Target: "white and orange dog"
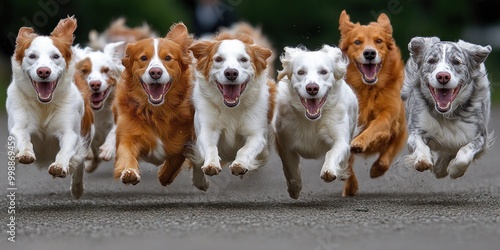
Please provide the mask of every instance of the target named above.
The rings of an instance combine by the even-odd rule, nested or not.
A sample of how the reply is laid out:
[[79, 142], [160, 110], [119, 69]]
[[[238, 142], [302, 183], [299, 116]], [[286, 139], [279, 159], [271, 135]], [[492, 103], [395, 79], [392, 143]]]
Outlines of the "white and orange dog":
[[[290, 197], [294, 199], [298, 199], [302, 186], [301, 175], [299, 165], [301, 157], [312, 159], [325, 158], [320, 177], [326, 182], [331, 182], [337, 178], [344, 180], [355, 177], [352, 171], [352, 157], [350, 151], [350, 143], [356, 132], [357, 126], [358, 104], [356, 96], [344, 80], [347, 66], [347, 61], [343, 58], [341, 49], [325, 45], [318, 51], [308, 51], [304, 48], [296, 48], [286, 47], [284, 53], [280, 59], [283, 65], [283, 70], [279, 71], [278, 80], [278, 93], [276, 111], [272, 121], [276, 136], [276, 148], [281, 159]], [[346, 182], [343, 195], [355, 195], [358, 186], [349, 184], [357, 182]]]
[[73, 81], [75, 66], [73, 50], [71, 46], [73, 42], [73, 34], [77, 26], [76, 19], [70, 17], [60, 21], [49, 37], [35, 34], [32, 28], [23, 27], [19, 31], [16, 41], [16, 48], [11, 61], [13, 73], [12, 81], [8, 88], [7, 106], [9, 133], [16, 138], [16, 159], [23, 164], [30, 164], [34, 162], [41, 168], [52, 162], [48, 168], [48, 172], [54, 177], [65, 177], [72, 173], [71, 192], [74, 198], [80, 198], [84, 190], [83, 183], [84, 161], [94, 133], [93, 117], [89, 102], [90, 98], [87, 86], [77, 86]]
[[120, 79], [120, 76], [124, 68], [121, 61], [124, 42], [119, 42], [107, 44], [102, 51], [94, 51], [90, 48], [82, 49], [76, 48], [77, 60], [76, 66], [75, 81], [88, 86], [91, 93], [90, 103], [94, 112], [96, 133], [95, 133], [93, 141], [85, 162], [85, 170], [92, 173], [98, 166], [102, 159], [108, 161], [115, 157], [116, 137], [116, 128], [113, 115], [111, 108], [115, 93], [116, 85]]
[[193, 148], [194, 152], [190, 158], [194, 165], [193, 184], [201, 190], [205, 190], [209, 187], [204, 175], [217, 175], [221, 170], [221, 160], [225, 162], [232, 162], [229, 167], [233, 175], [242, 175], [249, 171], [255, 170], [265, 162], [269, 154], [268, 137], [268, 130], [273, 108], [273, 97], [276, 91], [275, 84], [268, 76], [266, 59], [272, 55], [271, 50], [256, 45], [250, 36], [242, 33], [234, 35], [222, 32], [212, 40], [200, 41], [192, 45], [190, 49], [197, 60], [195, 72], [196, 76], [193, 93], [193, 102], [195, 109], [195, 122], [196, 144]]

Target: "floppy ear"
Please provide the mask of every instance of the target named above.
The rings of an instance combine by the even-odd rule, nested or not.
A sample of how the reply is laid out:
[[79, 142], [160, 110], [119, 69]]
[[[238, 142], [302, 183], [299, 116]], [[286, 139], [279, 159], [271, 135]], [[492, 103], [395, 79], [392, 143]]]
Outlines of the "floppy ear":
[[261, 72], [259, 71], [265, 70], [267, 66], [267, 62], [266, 60], [272, 55], [272, 51], [266, 48], [261, 47], [257, 45], [250, 45], [251, 51], [253, 52], [253, 56], [255, 60], [254, 63], [256, 67], [256, 71]]
[[385, 13], [381, 13], [378, 18], [377, 21], [378, 24], [383, 28], [384, 28], [385, 32], [392, 36], [393, 30], [392, 26], [388, 17]]
[[126, 47], [125, 54], [121, 61], [123, 66], [126, 68], [127, 68], [131, 67], [133, 59], [131, 55], [132, 51], [134, 48], [136, 44], [137, 43], [128, 43]]
[[195, 43], [190, 46], [189, 49], [192, 53], [194, 58], [197, 60], [196, 65], [196, 69], [200, 71], [208, 72], [209, 63], [210, 57], [209, 59], [209, 55], [213, 53], [211, 51], [213, 50], [216, 43], [215, 41], [204, 40]]
[[14, 53], [15, 55], [15, 59], [18, 61], [22, 61], [22, 60], [24, 56], [24, 51], [18, 51], [27, 49], [25, 45], [35, 37], [37, 36], [32, 28], [26, 27], [22, 27], [21, 29], [20, 27], [16, 40], [16, 45]]
[[413, 38], [412, 38], [408, 45], [408, 49], [410, 53], [410, 56], [415, 63], [420, 64], [420, 63], [422, 59], [423, 53], [427, 47], [431, 46], [433, 44], [440, 42], [440, 39], [437, 37], [415, 37]]
[[[124, 56], [125, 50], [125, 44], [124, 40], [119, 42], [113, 43], [108, 43], [103, 49], [103, 53], [108, 56], [112, 58], [113, 65], [114, 64], [118, 66], [118, 65], [123, 67], [122, 64], [122, 57]], [[120, 66], [119, 69], [123, 70]]]
[[339, 48], [335, 47], [332, 47], [328, 45], [323, 45], [323, 48], [320, 50], [324, 52], [333, 60], [334, 64], [334, 72], [333, 70], [335, 80], [338, 80], [343, 79], [346, 73], [348, 63], [348, 59], [344, 57], [342, 52]]
[[350, 21], [350, 17], [349, 16], [345, 10], [343, 10], [340, 15], [339, 22], [339, 29], [341, 33], [341, 37], [343, 37], [355, 27], [355, 24]]
[[280, 60], [282, 64], [283, 70], [279, 71], [278, 70], [278, 75], [277, 80], [279, 81], [283, 79], [286, 75], [290, 80], [293, 72], [292, 71], [292, 66], [294, 58], [301, 52], [305, 50], [299, 47], [298, 48], [286, 47], [284, 49], [284, 53], [280, 56]]
[[491, 46], [489, 45], [483, 47], [483, 46], [470, 43], [466, 42], [462, 40], [457, 41], [457, 45], [466, 50], [469, 55], [476, 64], [476, 67], [482, 64], [486, 59], [492, 50]]
[[77, 27], [77, 23], [75, 18], [76, 17], [73, 16], [60, 20], [58, 24], [54, 29], [50, 35], [54, 37], [56, 37], [62, 40], [67, 43], [72, 44], [74, 39], [74, 35], [73, 34]]
[[170, 27], [170, 30], [166, 36], [166, 38], [171, 40], [180, 45], [182, 51], [187, 51], [188, 47], [193, 43], [193, 39], [192, 35], [189, 34], [186, 26], [181, 22], [180, 23], [174, 24]]

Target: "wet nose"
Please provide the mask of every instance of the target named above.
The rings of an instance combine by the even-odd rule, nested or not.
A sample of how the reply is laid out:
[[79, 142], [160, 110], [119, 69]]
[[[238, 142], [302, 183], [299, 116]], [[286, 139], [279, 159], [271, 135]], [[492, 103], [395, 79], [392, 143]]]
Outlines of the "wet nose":
[[363, 51], [363, 55], [365, 59], [369, 61], [374, 59], [375, 58], [377, 53], [376, 50], [372, 49], [367, 49]]
[[225, 78], [226, 77], [228, 80], [233, 81], [237, 79], [235, 78], [237, 78], [239, 74], [238, 70], [231, 68], [229, 68], [224, 71]]
[[438, 82], [444, 85], [445, 84], [446, 84], [450, 81], [451, 77], [451, 75], [447, 72], [438, 72], [436, 76]]
[[306, 90], [308, 94], [313, 96], [317, 94], [319, 90], [319, 85], [315, 83], [310, 83], [306, 85]]
[[154, 67], [149, 70], [149, 74], [151, 77], [152, 78], [156, 80], [160, 78], [161, 77], [163, 72], [162, 69], [161, 69], [157, 67]]
[[89, 84], [92, 90], [97, 91], [100, 89], [102, 83], [100, 82], [102, 81], [92, 81], [90, 82], [89, 83]]
[[51, 73], [51, 69], [47, 67], [41, 67], [39, 68], [38, 68], [36, 72], [39, 77], [44, 79], [49, 77]]

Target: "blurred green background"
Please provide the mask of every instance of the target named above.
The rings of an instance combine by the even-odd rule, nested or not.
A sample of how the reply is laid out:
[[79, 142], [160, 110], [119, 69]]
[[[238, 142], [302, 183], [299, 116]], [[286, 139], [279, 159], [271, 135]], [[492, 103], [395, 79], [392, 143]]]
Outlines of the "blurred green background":
[[[85, 1], [69, 0], [2, 0], [1, 7], [2, 11], [0, 31], [3, 35], [1, 39], [0, 68], [0, 106], [5, 104], [5, 90], [10, 80], [10, 58], [13, 52], [14, 40], [20, 27], [29, 25], [42, 34], [49, 34], [60, 19], [70, 15], [75, 15], [78, 21], [78, 28], [76, 32], [76, 42], [85, 45], [88, 40], [88, 34], [91, 28], [101, 32], [114, 20], [120, 17], [125, 17], [129, 26], [139, 26], [146, 22], [160, 35], [165, 35], [171, 24], [182, 20], [192, 32], [200, 33], [195, 16], [197, 3], [212, 2], [212, 11], [216, 16], [219, 24], [228, 24], [236, 20], [243, 20], [262, 27], [264, 34], [270, 39], [277, 54], [281, 54], [284, 46], [304, 45], [310, 49], [317, 49], [323, 44], [337, 44], [339, 40], [338, 21], [341, 10], [346, 9], [352, 21], [364, 24], [375, 20], [382, 11], [390, 17], [394, 30], [394, 36], [406, 60], [408, 56], [407, 44], [413, 36], [438, 36], [443, 40], [455, 41], [461, 39], [483, 45], [492, 44], [493, 51], [486, 63], [492, 85], [493, 102], [500, 102], [500, 83], [497, 69], [500, 64], [500, 1], [496, 0], [437, 1], [429, 0], [418, 1], [414, 0], [346, 0], [336, 1], [326, 0], [304, 1], [248, 0], [147, 0], [136, 1], [128, 0], [89, 0]], [[277, 70], [282, 67], [276, 62]]]

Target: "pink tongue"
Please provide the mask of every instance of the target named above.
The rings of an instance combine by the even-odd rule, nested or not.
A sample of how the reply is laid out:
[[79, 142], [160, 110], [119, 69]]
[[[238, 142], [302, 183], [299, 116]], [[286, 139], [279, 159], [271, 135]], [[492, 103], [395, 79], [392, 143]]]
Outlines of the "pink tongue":
[[222, 85], [223, 96], [226, 101], [231, 103], [236, 102], [240, 95], [240, 85]]
[[320, 104], [319, 106], [320, 100], [318, 99], [306, 99], [306, 107], [307, 113], [313, 116], [317, 114], [319, 112]]
[[37, 84], [39, 95], [41, 98], [46, 99], [50, 97], [53, 91], [53, 87], [51, 82], [38, 82]]
[[449, 108], [449, 104], [453, 101], [453, 89], [435, 89], [436, 101], [440, 109], [447, 109]]
[[376, 69], [377, 65], [375, 64], [361, 64], [361, 69], [363, 73], [367, 79], [372, 79], [374, 78], [376, 73]]
[[156, 100], [160, 99], [164, 93], [166, 86], [165, 84], [148, 84], [149, 93], [152, 98]]

